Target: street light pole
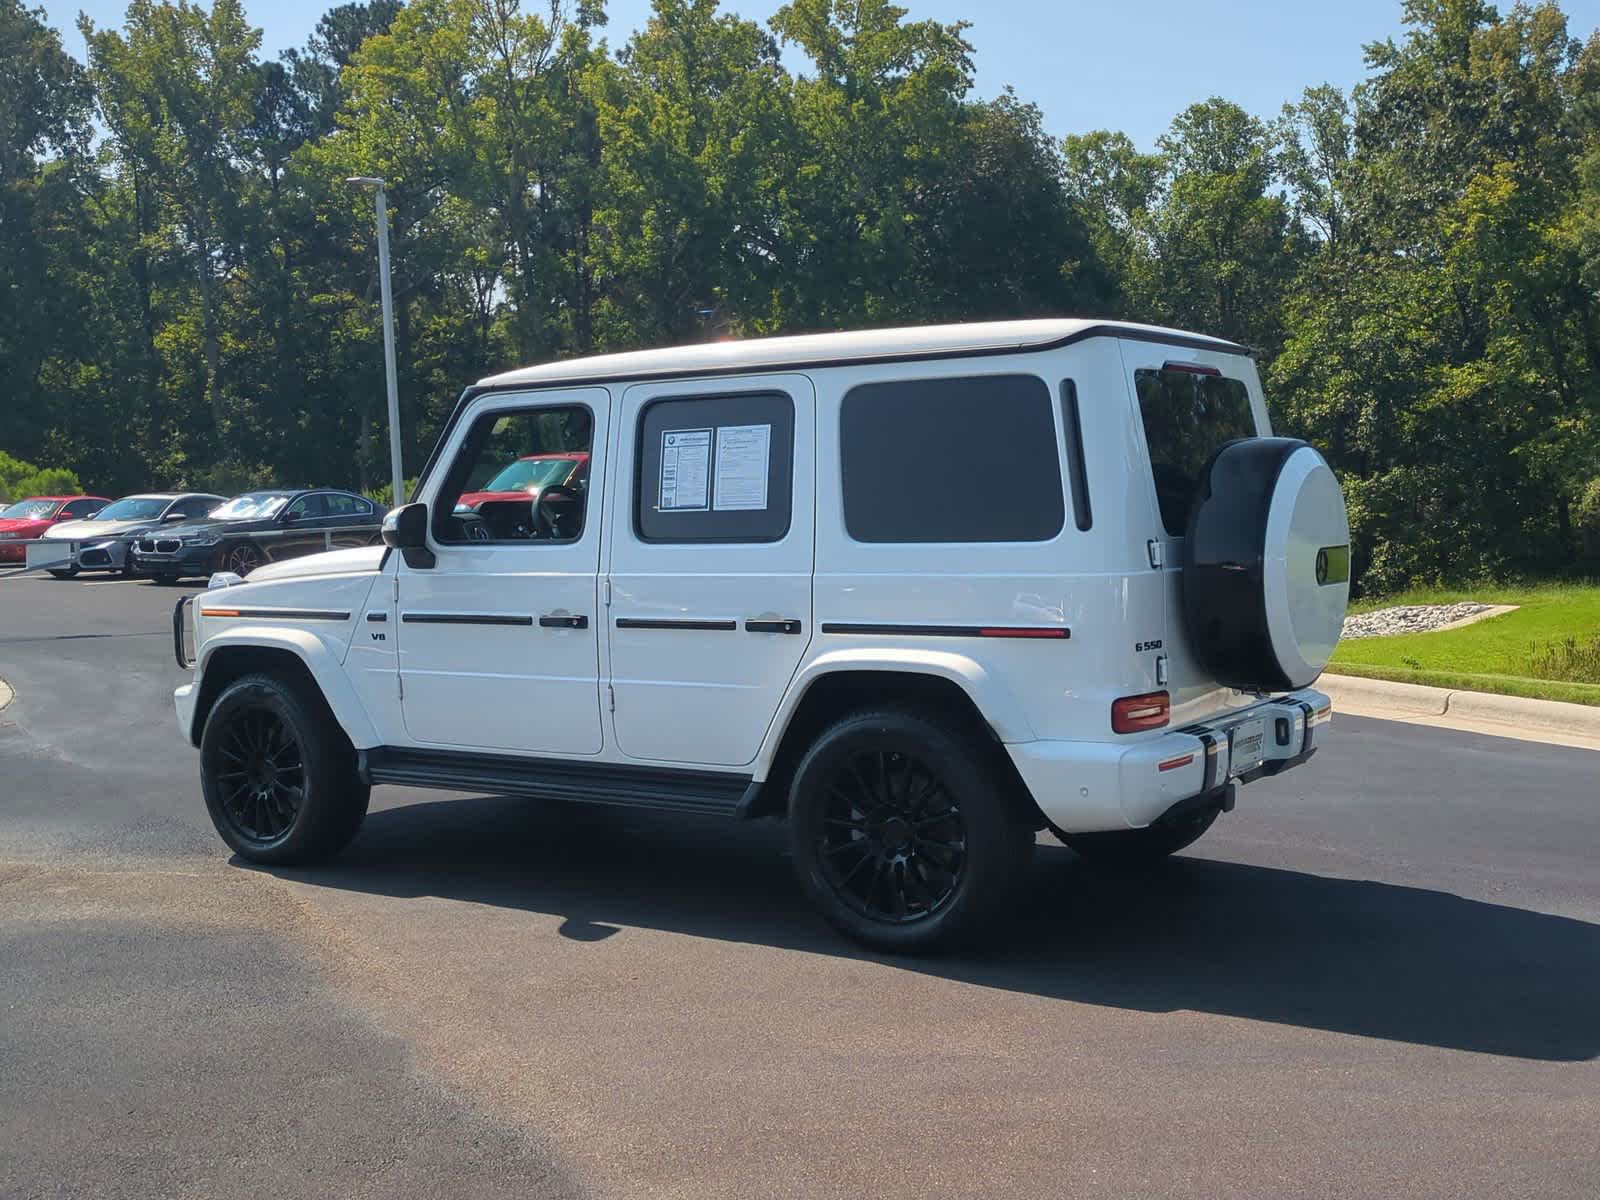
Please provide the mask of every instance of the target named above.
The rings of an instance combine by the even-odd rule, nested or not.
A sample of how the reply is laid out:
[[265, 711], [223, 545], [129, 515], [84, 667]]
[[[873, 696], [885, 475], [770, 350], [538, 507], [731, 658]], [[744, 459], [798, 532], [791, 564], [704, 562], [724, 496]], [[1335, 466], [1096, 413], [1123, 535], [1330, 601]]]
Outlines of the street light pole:
[[385, 180], [375, 177], [351, 177], [347, 183], [375, 190], [380, 285], [383, 325], [392, 487], [391, 507], [405, 503], [398, 396], [396, 357], [394, 333]]

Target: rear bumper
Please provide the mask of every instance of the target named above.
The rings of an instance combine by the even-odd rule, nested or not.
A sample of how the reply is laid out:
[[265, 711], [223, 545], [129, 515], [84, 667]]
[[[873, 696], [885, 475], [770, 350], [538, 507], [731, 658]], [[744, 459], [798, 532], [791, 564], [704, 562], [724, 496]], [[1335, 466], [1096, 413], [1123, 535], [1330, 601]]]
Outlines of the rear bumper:
[[[1219, 715], [1154, 738], [1131, 743], [1044, 741], [1008, 744], [1006, 748], [1044, 816], [1060, 831], [1072, 833], [1145, 827], [1176, 805], [1214, 792], [1219, 796], [1230, 781], [1244, 783], [1294, 767], [1314, 753], [1326, 735], [1332, 712], [1331, 700], [1321, 692], [1304, 689]], [[1235, 772], [1234, 738], [1242, 731], [1253, 732], [1255, 721], [1263, 722], [1260, 764]], [[1245, 766], [1242, 745], [1238, 766]]]

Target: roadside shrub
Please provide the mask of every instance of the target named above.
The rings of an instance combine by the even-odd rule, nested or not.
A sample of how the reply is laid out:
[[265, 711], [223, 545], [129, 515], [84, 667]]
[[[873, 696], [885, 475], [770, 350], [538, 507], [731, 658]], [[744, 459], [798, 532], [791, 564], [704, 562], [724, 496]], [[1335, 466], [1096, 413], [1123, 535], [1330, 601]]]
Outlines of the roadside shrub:
[[1595, 477], [1585, 486], [1573, 511], [1573, 524], [1582, 561], [1589, 569], [1600, 568], [1600, 477]]
[[[375, 503], [387, 507], [393, 507], [395, 503], [392, 497], [392, 483], [387, 482], [368, 489], [363, 493]], [[414, 492], [418, 480], [414, 477], [402, 481], [407, 497]]]
[[247, 463], [234, 459], [229, 459], [194, 473], [191, 486], [194, 490], [214, 493], [229, 497], [246, 492], [280, 486], [271, 468], [261, 464]]
[[1580, 644], [1576, 638], [1569, 637], [1542, 645], [1536, 642], [1531, 645], [1525, 672], [1531, 677], [1579, 683], [1600, 684], [1600, 636], [1592, 637], [1587, 644]]
[[84, 490], [75, 472], [62, 468], [41, 468], [0, 451], [0, 503], [7, 503], [33, 495], [76, 494]]

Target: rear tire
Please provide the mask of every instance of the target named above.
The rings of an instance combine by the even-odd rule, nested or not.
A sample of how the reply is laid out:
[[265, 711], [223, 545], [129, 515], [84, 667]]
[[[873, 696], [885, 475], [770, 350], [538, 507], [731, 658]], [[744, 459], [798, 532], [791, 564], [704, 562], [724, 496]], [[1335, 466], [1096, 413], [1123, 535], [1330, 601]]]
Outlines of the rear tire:
[[232, 850], [249, 861], [278, 865], [316, 864], [336, 854], [354, 837], [366, 813], [371, 789], [357, 775], [355, 751], [319, 697], [298, 681], [272, 672], [246, 675], [226, 687], [209, 712], [200, 744], [202, 784], [207, 808], [216, 829]]
[[924, 953], [967, 942], [1008, 913], [1031, 857], [1034, 832], [1005, 777], [983, 745], [915, 712], [890, 708], [849, 715], [822, 733], [796, 766], [789, 802], [788, 827], [793, 858], [802, 886], [826, 919], [847, 936], [868, 946], [895, 953]]
[[1161, 819], [1146, 828], [1075, 834], [1065, 834], [1055, 830], [1056, 836], [1077, 854], [1093, 862], [1119, 866], [1136, 866], [1156, 863], [1191, 845], [1207, 832], [1217, 819], [1220, 809], [1213, 807], [1170, 820]]

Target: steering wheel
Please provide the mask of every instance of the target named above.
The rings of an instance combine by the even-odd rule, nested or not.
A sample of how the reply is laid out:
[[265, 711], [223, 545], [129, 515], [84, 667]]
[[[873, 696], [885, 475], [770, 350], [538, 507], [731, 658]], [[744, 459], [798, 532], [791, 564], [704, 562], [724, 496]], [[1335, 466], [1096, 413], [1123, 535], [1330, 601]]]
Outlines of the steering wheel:
[[546, 486], [541, 492], [534, 506], [533, 517], [533, 534], [534, 538], [560, 539], [574, 537], [577, 531], [568, 527], [574, 516], [581, 514], [581, 499], [578, 493], [572, 489], [561, 486]]

